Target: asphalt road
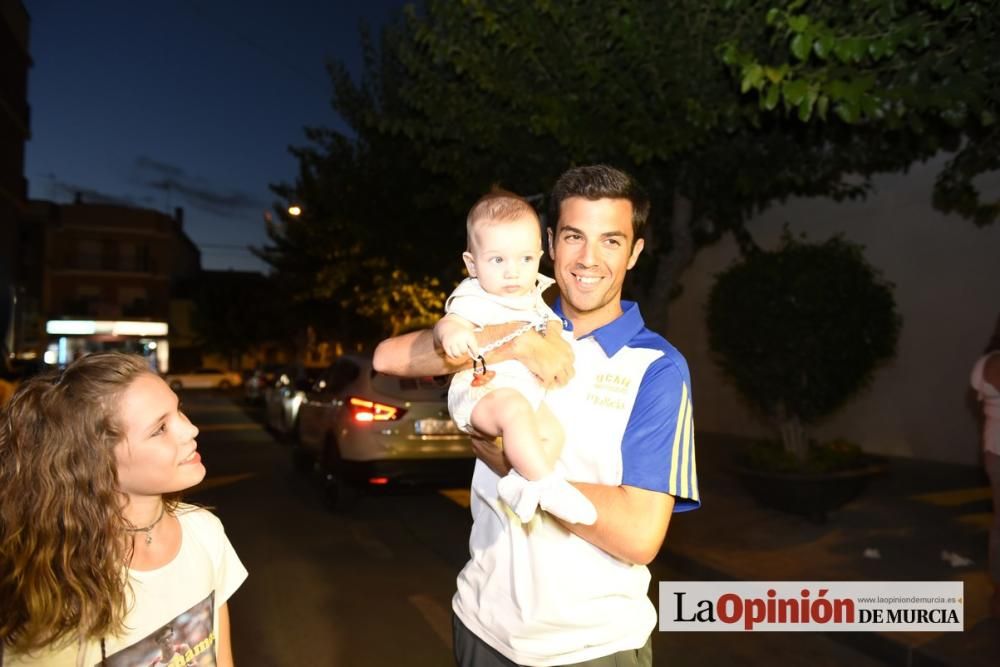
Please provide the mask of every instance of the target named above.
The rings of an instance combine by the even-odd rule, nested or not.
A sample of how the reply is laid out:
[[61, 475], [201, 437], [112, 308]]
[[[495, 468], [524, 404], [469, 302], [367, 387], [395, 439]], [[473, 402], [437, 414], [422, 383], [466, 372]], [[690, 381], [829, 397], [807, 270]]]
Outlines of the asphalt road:
[[[197, 439], [209, 477], [188, 495], [191, 500], [211, 507], [222, 519], [231, 540], [251, 575], [230, 601], [234, 654], [240, 667], [339, 666], [446, 667], [451, 664], [450, 607], [455, 577], [466, 560], [469, 525], [466, 491], [429, 489], [385, 492], [366, 497], [349, 511], [332, 512], [324, 506], [318, 480], [294, 471], [289, 446], [279, 443], [260, 425], [260, 411], [244, 406], [236, 392], [186, 391], [182, 396], [185, 411], [202, 432]], [[873, 665], [881, 664], [825, 636], [803, 633], [654, 633], [654, 665]], [[652, 565], [655, 596], [655, 581], [686, 577], [659, 560]]]

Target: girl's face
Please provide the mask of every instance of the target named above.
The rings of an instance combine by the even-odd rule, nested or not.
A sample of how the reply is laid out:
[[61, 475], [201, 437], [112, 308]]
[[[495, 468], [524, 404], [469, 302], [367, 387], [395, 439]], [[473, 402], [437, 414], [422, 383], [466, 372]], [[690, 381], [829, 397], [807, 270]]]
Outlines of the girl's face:
[[198, 430], [179, 409], [179, 402], [176, 395], [161, 378], [151, 373], [139, 375], [123, 394], [119, 407], [125, 430], [125, 438], [115, 448], [120, 489], [132, 498], [139, 496], [154, 496], [184, 490], [197, 484], [205, 477], [206, 471], [197, 450], [196, 438]]

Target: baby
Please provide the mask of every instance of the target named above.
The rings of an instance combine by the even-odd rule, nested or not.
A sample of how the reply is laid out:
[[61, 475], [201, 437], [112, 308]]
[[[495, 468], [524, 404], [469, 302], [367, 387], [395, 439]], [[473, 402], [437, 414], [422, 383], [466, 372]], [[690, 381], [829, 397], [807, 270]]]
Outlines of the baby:
[[495, 190], [478, 200], [467, 216], [467, 251], [462, 254], [469, 275], [446, 300], [446, 314], [434, 327], [435, 342], [452, 358], [472, 357], [475, 367], [455, 374], [449, 390], [449, 410], [458, 427], [467, 432], [502, 437], [505, 454], [514, 469], [498, 483], [498, 494], [524, 523], [531, 520], [538, 506], [569, 523], [592, 524], [596, 521], [596, 508], [581, 492], [553, 470], [564, 440], [561, 426], [543, 401], [545, 390], [536, 377], [519, 361], [502, 361], [486, 369], [474, 334], [484, 326], [517, 322], [525, 323], [512, 334], [519, 335], [533, 328], [548, 335], [561, 335], [561, 319], [542, 301], [541, 293], [555, 281], [537, 273], [542, 252], [540, 221], [530, 203], [513, 193]]

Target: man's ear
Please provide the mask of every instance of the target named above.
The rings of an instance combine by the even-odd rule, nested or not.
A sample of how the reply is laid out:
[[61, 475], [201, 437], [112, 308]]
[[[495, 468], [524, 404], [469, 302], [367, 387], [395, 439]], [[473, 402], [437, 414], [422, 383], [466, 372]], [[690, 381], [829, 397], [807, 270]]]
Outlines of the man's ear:
[[469, 276], [474, 278], [476, 277], [475, 262], [474, 258], [470, 252], [466, 251], [467, 252], [463, 252], [462, 258], [464, 262], [469, 275]]
[[627, 270], [631, 270], [635, 265], [641, 252], [644, 247], [644, 239], [640, 238], [635, 241], [627, 266]]
[[549, 254], [550, 259], [555, 260], [554, 253], [554, 236], [553, 231], [551, 227], [546, 229], [548, 242]]

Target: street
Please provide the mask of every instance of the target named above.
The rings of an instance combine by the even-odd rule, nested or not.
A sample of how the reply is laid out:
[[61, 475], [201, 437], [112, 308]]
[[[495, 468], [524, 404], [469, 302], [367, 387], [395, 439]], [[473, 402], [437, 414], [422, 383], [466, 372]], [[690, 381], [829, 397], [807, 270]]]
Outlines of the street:
[[[258, 410], [244, 405], [238, 392], [189, 391], [182, 393], [183, 410], [200, 429], [199, 449], [209, 473], [205, 481], [185, 497], [210, 508], [223, 520], [229, 537], [251, 575], [230, 601], [233, 646], [237, 664], [246, 667], [294, 666], [298, 665], [444, 667], [451, 664], [451, 601], [455, 577], [466, 560], [469, 525], [466, 491], [428, 489], [381, 492], [366, 497], [350, 510], [332, 512], [324, 506], [318, 480], [293, 471], [290, 447], [275, 440], [260, 424]], [[774, 665], [882, 665], [826, 636], [805, 633], [654, 633], [654, 665]], [[661, 557], [652, 566], [654, 596], [656, 581], [689, 577], [670, 569]]]

